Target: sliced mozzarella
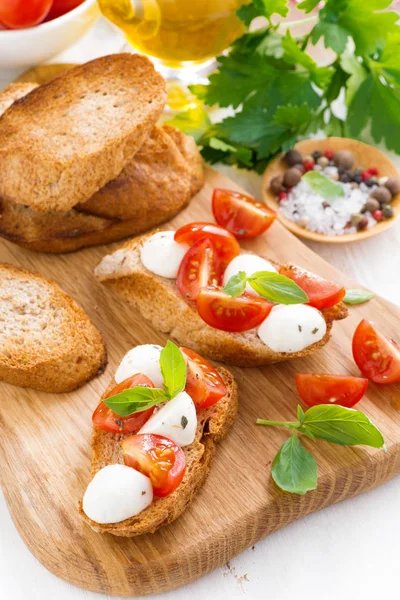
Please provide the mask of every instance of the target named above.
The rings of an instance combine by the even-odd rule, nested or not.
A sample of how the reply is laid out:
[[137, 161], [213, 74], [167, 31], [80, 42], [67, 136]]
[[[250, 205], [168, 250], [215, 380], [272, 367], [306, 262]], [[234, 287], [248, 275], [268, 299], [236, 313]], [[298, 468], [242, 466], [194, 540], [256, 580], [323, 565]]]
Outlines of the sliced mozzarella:
[[180, 264], [182, 260], [189, 248], [188, 244], [181, 244], [174, 241], [174, 231], [161, 231], [150, 237], [144, 244], [141, 249], [141, 260], [143, 264], [148, 270], [157, 275], [167, 278], [173, 279], [177, 277]]
[[111, 464], [98, 471], [88, 486], [83, 499], [83, 509], [86, 515], [95, 522], [102, 524], [121, 522], [138, 514], [150, 505], [153, 499], [153, 491], [151, 482], [149, 478], [132, 468], [121, 464]]
[[182, 392], [162, 407], [158, 412], [154, 413], [141, 429], [138, 433], [151, 433], [160, 435], [170, 439], [178, 445], [182, 447], [190, 444], [194, 441], [197, 427], [197, 418], [195, 406], [190, 396], [186, 392]]
[[298, 352], [319, 341], [323, 338], [326, 332], [326, 323], [322, 314], [315, 308], [301, 304], [294, 305], [278, 305], [274, 306], [269, 315], [263, 322], [258, 329], [258, 335], [263, 342], [275, 352]]
[[[248, 277], [259, 271], [263, 271], [276, 272], [275, 267], [268, 261], [257, 255], [251, 254], [242, 254], [235, 257], [228, 265], [224, 273], [223, 280], [223, 285], [225, 286], [231, 277], [237, 274], [241, 271], [245, 272]], [[246, 284], [246, 291], [251, 293], [256, 294], [255, 290], [248, 284]]]
[[115, 380], [117, 384], [138, 373], [141, 373], [149, 377], [155, 387], [162, 387], [163, 383], [163, 379], [159, 362], [160, 358], [160, 353], [163, 347], [156, 345], [147, 344], [141, 345], [131, 349], [123, 358], [119, 365], [115, 374]]

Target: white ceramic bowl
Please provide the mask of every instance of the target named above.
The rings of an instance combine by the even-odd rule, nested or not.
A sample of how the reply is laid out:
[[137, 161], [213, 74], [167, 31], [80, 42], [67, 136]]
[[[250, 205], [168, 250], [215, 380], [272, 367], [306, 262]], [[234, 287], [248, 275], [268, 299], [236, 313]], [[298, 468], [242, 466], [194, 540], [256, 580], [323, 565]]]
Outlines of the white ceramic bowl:
[[99, 15], [97, 0], [85, 0], [83, 3], [68, 13], [53, 20], [28, 29], [12, 30], [0, 30], [0, 68], [2, 69], [34, 66], [42, 63], [64, 50], [80, 38], [90, 27]]

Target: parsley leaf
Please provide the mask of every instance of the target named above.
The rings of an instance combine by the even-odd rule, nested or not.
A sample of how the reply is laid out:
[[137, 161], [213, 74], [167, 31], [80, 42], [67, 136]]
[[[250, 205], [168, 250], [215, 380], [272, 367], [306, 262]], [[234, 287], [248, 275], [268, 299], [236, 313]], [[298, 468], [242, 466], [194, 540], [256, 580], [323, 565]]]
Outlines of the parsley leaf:
[[286, 0], [255, 0], [251, 3], [242, 5], [237, 11], [237, 14], [242, 21], [247, 25], [249, 25], [253, 19], [259, 16], [264, 16], [269, 20], [273, 14], [278, 14], [285, 18], [288, 12], [288, 8]]

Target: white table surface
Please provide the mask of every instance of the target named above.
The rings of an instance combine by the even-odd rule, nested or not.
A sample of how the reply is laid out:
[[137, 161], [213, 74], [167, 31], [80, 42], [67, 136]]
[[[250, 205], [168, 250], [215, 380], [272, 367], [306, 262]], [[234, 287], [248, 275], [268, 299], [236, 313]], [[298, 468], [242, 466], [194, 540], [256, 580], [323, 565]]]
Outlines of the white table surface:
[[[399, 515], [400, 497], [400, 479], [397, 478], [375, 490], [308, 516], [268, 537], [234, 559], [222, 568], [179, 590], [153, 597], [165, 600], [184, 600], [190, 596], [193, 600], [249, 599], [288, 600], [292, 598], [314, 600], [394, 599], [399, 597], [398, 586], [400, 523]], [[11, 520], [2, 493], [0, 496], [0, 598], [8, 600], [94, 600], [101, 596], [74, 587], [50, 574], [30, 553], [21, 540]], [[400, 222], [384, 234], [372, 239], [342, 247], [313, 243], [307, 244], [331, 263], [377, 293], [394, 302], [399, 304], [400, 286]], [[102, 19], [84, 38], [53, 61], [58, 62], [80, 62], [122, 49], [123, 39]], [[224, 171], [258, 197], [260, 189], [259, 178], [255, 175], [222, 167]], [[5, 72], [0, 70], [0, 88], [13, 79], [18, 73]], [[400, 167], [400, 156], [396, 162]]]

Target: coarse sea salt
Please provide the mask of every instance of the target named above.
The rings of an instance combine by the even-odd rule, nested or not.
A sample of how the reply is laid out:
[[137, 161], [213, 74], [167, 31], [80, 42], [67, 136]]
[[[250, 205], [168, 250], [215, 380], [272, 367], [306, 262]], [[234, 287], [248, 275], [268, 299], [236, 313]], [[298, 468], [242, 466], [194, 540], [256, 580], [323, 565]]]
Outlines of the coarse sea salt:
[[[360, 213], [374, 188], [370, 188], [362, 182], [358, 188], [353, 188], [350, 183], [335, 182], [343, 188], [345, 197], [337, 197], [329, 200], [330, 206], [325, 208], [322, 204], [327, 200], [312, 189], [306, 181], [301, 180], [298, 184], [291, 189], [286, 200], [281, 200], [280, 207], [281, 214], [302, 227], [311, 231], [333, 236], [353, 233], [357, 232], [357, 227], [349, 224], [352, 215]], [[365, 212], [364, 216], [368, 218], [368, 227], [372, 227], [377, 222], [372, 216], [370, 212]], [[322, 173], [328, 175], [325, 169]]]

